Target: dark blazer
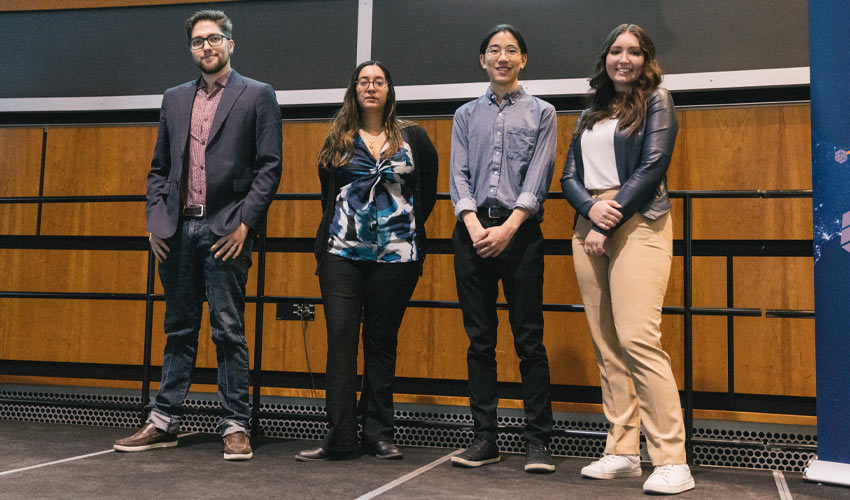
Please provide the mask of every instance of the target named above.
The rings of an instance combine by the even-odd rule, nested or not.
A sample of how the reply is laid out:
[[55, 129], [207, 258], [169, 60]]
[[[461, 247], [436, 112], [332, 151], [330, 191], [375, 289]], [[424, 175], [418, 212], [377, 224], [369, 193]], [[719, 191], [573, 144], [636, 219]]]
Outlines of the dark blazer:
[[[282, 139], [280, 109], [273, 88], [269, 85], [244, 77], [233, 71], [223, 92], [211, 126], [205, 157], [207, 216], [212, 232], [220, 236], [232, 233], [243, 221], [250, 229], [259, 230], [280, 181]], [[176, 232], [181, 202], [181, 187], [184, 159], [188, 160], [188, 141], [193, 103], [201, 78], [164, 91], [162, 103], [158, 136], [147, 182], [146, 230], [160, 238], [169, 238]]]
[[[438, 158], [437, 153], [426, 131], [419, 125], [412, 124], [402, 128], [402, 137], [411, 146], [416, 183], [414, 187], [414, 218], [416, 226], [415, 240], [417, 245], [420, 276], [426, 253], [426, 241], [425, 222], [433, 210], [436, 200], [438, 169]], [[334, 170], [323, 165], [318, 165], [318, 173], [321, 185], [321, 198], [323, 213], [314, 244], [314, 252], [317, 262], [316, 274], [319, 274], [324, 256], [327, 251], [329, 236], [329, 228], [333, 218], [336, 198], [339, 192], [334, 174]]]
[[[678, 128], [673, 101], [668, 90], [658, 87], [648, 99], [646, 116], [641, 127], [629, 136], [628, 130], [616, 130], [614, 137], [615, 160], [621, 188], [614, 199], [621, 204], [620, 212], [623, 216], [618, 226], [608, 230], [593, 225], [593, 229], [608, 236], [634, 214], [640, 213], [651, 219], [656, 219], [670, 210], [671, 206], [667, 193], [666, 174], [672, 155]], [[576, 209], [577, 215], [587, 216], [591, 207], [596, 201], [585, 188], [583, 179], [584, 169], [581, 150], [581, 133], [572, 140], [561, 179], [562, 190], [568, 202]]]

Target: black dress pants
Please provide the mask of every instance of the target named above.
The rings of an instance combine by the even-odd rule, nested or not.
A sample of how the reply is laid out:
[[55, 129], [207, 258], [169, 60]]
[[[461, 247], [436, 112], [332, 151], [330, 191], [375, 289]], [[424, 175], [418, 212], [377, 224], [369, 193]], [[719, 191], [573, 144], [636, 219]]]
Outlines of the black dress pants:
[[[362, 441], [367, 445], [383, 440], [393, 441], [393, 385], [395, 373], [397, 335], [405, 310], [419, 277], [419, 266], [418, 262], [400, 263], [380, 263], [352, 260], [328, 253], [324, 257], [319, 277], [327, 328], [328, 351], [325, 382], [326, 388], [326, 406], [329, 422], [328, 431], [322, 446], [326, 451], [343, 453], [356, 451], [357, 447], [357, 413], [362, 415], [363, 432]], [[356, 402], [357, 380], [357, 359], [361, 314], [363, 318], [364, 371], [360, 405]]]
[[[516, 352], [520, 360], [521, 384], [527, 423], [523, 436], [527, 441], [548, 444], [553, 422], [550, 391], [550, 374], [547, 354], [543, 342], [542, 288], [543, 280], [543, 238], [537, 219], [528, 219], [523, 223], [506, 249], [496, 257], [482, 258], [476, 253], [465, 225], [461, 222], [457, 223], [452, 239], [455, 252], [454, 264], [458, 296], [462, 310], [464, 326], [470, 342], [467, 356], [470, 403], [476, 436], [494, 442], [497, 436], [497, 365], [495, 357], [498, 320], [496, 310], [499, 280], [501, 280], [509, 308], [509, 316]], [[486, 227], [502, 222], [481, 217], [482, 224]]]

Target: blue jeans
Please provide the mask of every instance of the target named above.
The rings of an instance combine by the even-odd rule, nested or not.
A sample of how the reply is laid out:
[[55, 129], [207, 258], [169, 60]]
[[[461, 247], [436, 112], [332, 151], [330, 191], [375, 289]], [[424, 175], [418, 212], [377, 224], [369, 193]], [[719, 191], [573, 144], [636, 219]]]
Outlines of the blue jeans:
[[191, 375], [196, 360], [203, 302], [205, 297], [209, 305], [212, 339], [217, 349], [218, 377], [218, 392], [222, 413], [218, 428], [222, 435], [247, 431], [250, 419], [248, 346], [245, 340], [244, 325], [245, 290], [254, 236], [250, 232], [239, 255], [224, 262], [214, 258], [210, 248], [219, 238], [210, 229], [206, 219], [181, 219], [175, 235], [165, 241], [170, 249], [166, 258], [158, 267], [166, 298], [164, 329], [167, 336], [163, 359], [161, 384], [148, 421], [161, 430], [177, 433], [182, 419], [182, 404], [191, 384]]

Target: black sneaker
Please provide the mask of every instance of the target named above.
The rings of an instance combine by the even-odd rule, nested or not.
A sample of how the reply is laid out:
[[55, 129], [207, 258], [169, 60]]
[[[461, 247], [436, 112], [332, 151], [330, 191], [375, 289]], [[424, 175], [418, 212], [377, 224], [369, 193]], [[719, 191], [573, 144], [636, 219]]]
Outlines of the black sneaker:
[[552, 460], [548, 447], [542, 443], [536, 442], [530, 442], [526, 444], [526, 460], [525, 471], [532, 473], [550, 473], [555, 471], [555, 466]]
[[499, 462], [501, 459], [495, 441], [488, 441], [480, 438], [476, 438], [471, 446], [458, 455], [452, 457], [451, 461], [453, 465], [461, 467], [478, 467], [489, 464]]

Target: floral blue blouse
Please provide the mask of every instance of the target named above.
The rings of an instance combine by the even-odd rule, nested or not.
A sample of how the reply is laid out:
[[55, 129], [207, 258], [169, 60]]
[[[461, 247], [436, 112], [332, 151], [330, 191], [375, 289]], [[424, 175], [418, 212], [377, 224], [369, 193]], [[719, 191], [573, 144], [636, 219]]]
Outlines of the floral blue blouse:
[[413, 199], [415, 178], [413, 161], [409, 144], [404, 142], [397, 153], [391, 158], [378, 160], [369, 151], [362, 139], [357, 136], [352, 159], [345, 165], [335, 169], [336, 181], [341, 190], [335, 201], [334, 215], [329, 229], [328, 252], [348, 259], [386, 263], [417, 261], [417, 249], [415, 241], [415, 221], [413, 211]]

